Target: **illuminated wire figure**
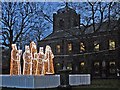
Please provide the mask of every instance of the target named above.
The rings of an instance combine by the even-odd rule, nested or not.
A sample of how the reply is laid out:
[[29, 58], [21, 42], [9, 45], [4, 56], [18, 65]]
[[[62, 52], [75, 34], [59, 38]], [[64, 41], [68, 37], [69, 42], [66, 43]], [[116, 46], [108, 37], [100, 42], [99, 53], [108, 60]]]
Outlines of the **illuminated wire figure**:
[[21, 62], [22, 50], [18, 50], [18, 63], [17, 61], [18, 69], [18, 75], [21, 75], [21, 63], [19, 62]]
[[45, 61], [44, 66], [45, 74], [54, 74], [54, 70], [53, 61], [54, 56], [50, 46], [48, 44], [45, 49], [45, 60], [48, 60], [46, 61]]
[[37, 75], [44, 75], [44, 56], [43, 47], [40, 47], [39, 50], [37, 61]]
[[31, 55], [29, 46], [26, 45], [25, 48], [25, 52], [23, 54], [23, 75], [32, 75], [32, 53]]
[[37, 49], [36, 44], [32, 41], [30, 44], [30, 52], [32, 55], [32, 75], [37, 75]]
[[17, 48], [16, 44], [12, 44], [11, 58], [11, 62], [10, 65], [11, 63], [10, 68], [10, 75], [20, 75], [21, 73], [21, 66], [20, 62], [22, 53], [22, 50], [17, 50]]

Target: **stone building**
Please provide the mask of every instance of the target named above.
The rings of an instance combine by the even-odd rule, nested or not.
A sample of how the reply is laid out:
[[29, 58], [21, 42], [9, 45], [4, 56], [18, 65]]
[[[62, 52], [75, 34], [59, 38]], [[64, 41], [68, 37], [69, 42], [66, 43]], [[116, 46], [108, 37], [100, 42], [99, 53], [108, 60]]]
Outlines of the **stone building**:
[[116, 77], [117, 75], [117, 69], [119, 69], [120, 70], [120, 46], [120, 35], [119, 28], [115, 26], [118, 22], [115, 24], [114, 22], [111, 26], [110, 30], [106, 30], [107, 22], [103, 23], [102, 27], [99, 32], [93, 33], [92, 28], [92, 26], [91, 26], [87, 29], [85, 33], [82, 33], [82, 27], [80, 27], [80, 14], [77, 14], [76, 11], [67, 5], [65, 7], [58, 10], [56, 14], [53, 14], [53, 30], [52, 34], [51, 34], [42, 40], [38, 42], [38, 47], [45, 47], [46, 45], [50, 45], [52, 49], [55, 56], [54, 61], [54, 63], [55, 73], [59, 73], [58, 71], [64, 67], [66, 67], [66, 69], [68, 69], [72, 70], [72, 73], [89, 73], [93, 76], [91, 77], [104, 77], [102, 78], [111, 77]]

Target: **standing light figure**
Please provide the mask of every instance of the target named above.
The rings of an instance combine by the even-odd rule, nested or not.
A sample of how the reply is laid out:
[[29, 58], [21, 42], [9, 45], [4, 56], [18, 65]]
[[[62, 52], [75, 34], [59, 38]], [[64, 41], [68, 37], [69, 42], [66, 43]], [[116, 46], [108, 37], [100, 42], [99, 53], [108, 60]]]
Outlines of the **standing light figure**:
[[32, 75], [37, 75], [37, 49], [36, 44], [32, 41], [30, 44], [30, 52], [32, 55]]
[[10, 75], [20, 75], [21, 73], [21, 67], [20, 63], [22, 52], [22, 50], [17, 50], [17, 48], [16, 44], [12, 44], [11, 58], [11, 62], [10, 65], [11, 63], [10, 68]]
[[32, 53], [31, 55], [29, 46], [26, 45], [25, 48], [25, 52], [23, 54], [23, 75], [32, 75]]
[[37, 75], [44, 75], [44, 56], [43, 47], [40, 47], [39, 50], [37, 61]]
[[[37, 49], [36, 45], [33, 41], [30, 43], [30, 47], [26, 45], [25, 48], [25, 52], [23, 54], [23, 75], [41, 75], [50, 74], [54, 74], [54, 70], [53, 61], [54, 56], [50, 46], [48, 44], [45, 49], [45, 55], [44, 52], [43, 47], [40, 47], [39, 49], [39, 53], [37, 53]], [[10, 75], [21, 75], [21, 62], [20, 64], [22, 54], [22, 50], [17, 50], [16, 44], [12, 44], [11, 59], [10, 71]]]
[[45, 58], [46, 62], [44, 64], [45, 74], [54, 74], [54, 70], [53, 61], [54, 56], [50, 46], [48, 44], [45, 49]]
[[21, 75], [21, 63], [19, 62], [21, 62], [22, 50], [18, 50], [18, 63], [17, 61], [18, 69], [18, 75]]

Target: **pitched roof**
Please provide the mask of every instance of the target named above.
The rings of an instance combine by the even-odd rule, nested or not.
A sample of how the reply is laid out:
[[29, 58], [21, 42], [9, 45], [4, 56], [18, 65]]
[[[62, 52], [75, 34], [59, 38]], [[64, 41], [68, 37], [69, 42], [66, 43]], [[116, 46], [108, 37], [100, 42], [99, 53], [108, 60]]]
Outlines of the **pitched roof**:
[[[65, 38], [70, 38], [71, 36], [71, 38], [79, 36], [83, 36], [82, 30], [83, 32], [84, 27], [83, 26], [79, 28], [77, 27], [75, 27], [68, 29], [56, 31], [52, 33], [42, 40], [45, 40], [58, 39]], [[108, 22], [105, 22], [101, 24], [101, 27], [98, 32], [104, 32], [108, 30], [108, 31], [118, 30], [118, 21], [112, 21], [110, 24], [110, 28], [108, 29]], [[93, 26], [91, 25], [85, 30], [84, 35], [85, 35], [89, 34], [94, 33], [93, 28]], [[99, 24], [99, 23], [94, 26], [97, 28], [98, 28]]]

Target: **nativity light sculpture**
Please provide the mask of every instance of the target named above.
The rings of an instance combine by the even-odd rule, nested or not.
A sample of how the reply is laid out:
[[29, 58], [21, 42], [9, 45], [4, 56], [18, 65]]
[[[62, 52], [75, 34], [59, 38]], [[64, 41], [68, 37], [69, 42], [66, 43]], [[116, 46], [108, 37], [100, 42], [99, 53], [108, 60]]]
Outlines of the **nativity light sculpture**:
[[[44, 54], [44, 49], [43, 47], [39, 47], [39, 53], [37, 53], [37, 49], [36, 45], [33, 41], [30, 43], [30, 47], [26, 45], [25, 46], [25, 52], [23, 54], [23, 75], [41, 75], [50, 74], [54, 74], [54, 70], [53, 61], [54, 55], [50, 46], [48, 45], [46, 45], [45, 52]], [[17, 50], [17, 48], [16, 44], [12, 44], [11, 59], [10, 74], [11, 75], [21, 75], [21, 66], [20, 62], [21, 60], [22, 50]]]

